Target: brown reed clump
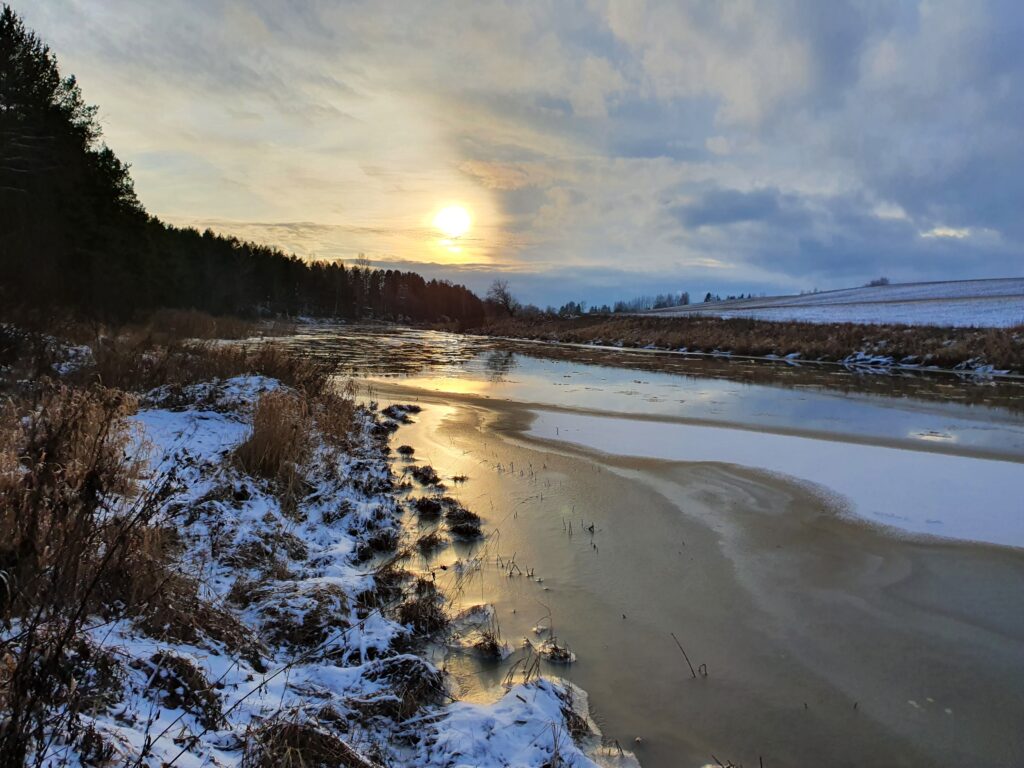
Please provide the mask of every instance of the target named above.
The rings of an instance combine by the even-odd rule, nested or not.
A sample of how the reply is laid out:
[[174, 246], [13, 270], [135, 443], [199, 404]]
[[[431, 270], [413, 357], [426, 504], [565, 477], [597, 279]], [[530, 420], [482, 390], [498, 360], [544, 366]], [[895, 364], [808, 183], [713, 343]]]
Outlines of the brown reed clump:
[[293, 488], [301, 476], [298, 468], [308, 456], [311, 449], [310, 427], [311, 420], [308, 400], [300, 393], [276, 390], [261, 395], [256, 406], [250, 431], [247, 437], [235, 450], [235, 458], [241, 468], [249, 474], [279, 483], [285, 489]]
[[248, 734], [242, 758], [242, 768], [375, 768], [376, 764], [358, 752], [320, 724], [303, 719], [298, 713], [282, 713], [276, 717], [251, 728]]

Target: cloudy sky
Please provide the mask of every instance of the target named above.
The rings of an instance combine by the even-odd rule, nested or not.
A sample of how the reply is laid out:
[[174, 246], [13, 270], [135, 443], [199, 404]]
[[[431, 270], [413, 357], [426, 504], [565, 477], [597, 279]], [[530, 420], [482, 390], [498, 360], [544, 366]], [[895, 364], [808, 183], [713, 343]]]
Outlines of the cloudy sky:
[[[65, 72], [77, 74], [88, 101], [100, 105], [106, 140], [132, 167], [138, 193], [148, 210], [178, 224], [196, 225], [279, 245], [306, 257], [400, 264], [482, 288], [500, 272], [522, 298], [544, 304], [582, 298], [594, 302], [665, 290], [771, 292], [854, 285], [883, 274], [896, 281], [1024, 275], [1024, 8], [1018, 0], [852, 1], [843, 0], [735, 1], [554, 0], [533, 3], [273, 0], [13, 0], [15, 7], [56, 52]], [[462, 205], [474, 220], [466, 236], [447, 243], [431, 224], [438, 209]]]

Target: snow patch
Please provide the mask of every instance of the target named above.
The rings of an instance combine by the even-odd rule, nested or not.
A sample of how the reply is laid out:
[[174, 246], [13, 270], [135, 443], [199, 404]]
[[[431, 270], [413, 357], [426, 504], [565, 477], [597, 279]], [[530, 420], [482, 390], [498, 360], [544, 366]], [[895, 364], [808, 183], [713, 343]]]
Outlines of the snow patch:
[[720, 462], [773, 472], [823, 487], [849, 501], [850, 511], [864, 519], [910, 533], [1024, 547], [1024, 508], [1019, 497], [1024, 486], [1024, 463], [997, 460], [745, 430], [741, 428], [645, 421], [535, 410], [536, 417], [528, 433], [534, 437], [569, 442], [611, 454], [691, 462]]
[[1024, 324], [1024, 278], [920, 283], [865, 287], [796, 295], [753, 298], [696, 304], [644, 313], [663, 316], [707, 315], [725, 318], [749, 318], [773, 321], [824, 323], [893, 324], [969, 327], [1011, 327]]

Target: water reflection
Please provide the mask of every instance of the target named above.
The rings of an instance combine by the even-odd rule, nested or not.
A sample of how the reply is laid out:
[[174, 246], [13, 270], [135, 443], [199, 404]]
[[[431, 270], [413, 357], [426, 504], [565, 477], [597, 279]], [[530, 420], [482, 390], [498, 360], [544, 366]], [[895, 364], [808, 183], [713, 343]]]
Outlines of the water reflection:
[[491, 381], [500, 382], [505, 380], [509, 372], [513, 370], [517, 365], [516, 354], [510, 350], [494, 349], [484, 354], [484, 366], [489, 373]]
[[859, 439], [884, 439], [948, 450], [983, 452], [1024, 457], [1024, 386], [1016, 382], [968, 383], [944, 376], [904, 372], [882, 376], [821, 367], [799, 368], [778, 363], [712, 358], [699, 359], [631, 351], [613, 351], [518, 342], [388, 326], [313, 326], [283, 342], [305, 354], [329, 361], [341, 374], [379, 380], [401, 378], [403, 383], [432, 391], [476, 395], [569, 408], [780, 430], [823, 432]]

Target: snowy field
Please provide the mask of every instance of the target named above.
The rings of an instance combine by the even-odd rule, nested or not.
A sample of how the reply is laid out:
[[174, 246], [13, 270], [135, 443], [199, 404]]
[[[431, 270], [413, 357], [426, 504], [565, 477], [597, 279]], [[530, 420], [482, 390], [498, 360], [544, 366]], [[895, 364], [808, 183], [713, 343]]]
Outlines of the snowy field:
[[566, 441], [610, 454], [693, 462], [720, 462], [758, 469], [814, 484], [860, 518], [912, 534], [1024, 547], [1024, 510], [1020, 503], [1020, 489], [1024, 487], [1024, 464], [1018, 463], [737, 429], [540, 411], [529, 432], [536, 437]]
[[934, 325], [968, 327], [1009, 327], [1024, 324], [1024, 278], [904, 284], [855, 288], [799, 295], [754, 298], [698, 304], [649, 312], [658, 316], [708, 315], [726, 318], [748, 318], [779, 321], [798, 321], [820, 323], [843, 322], [874, 324]]

